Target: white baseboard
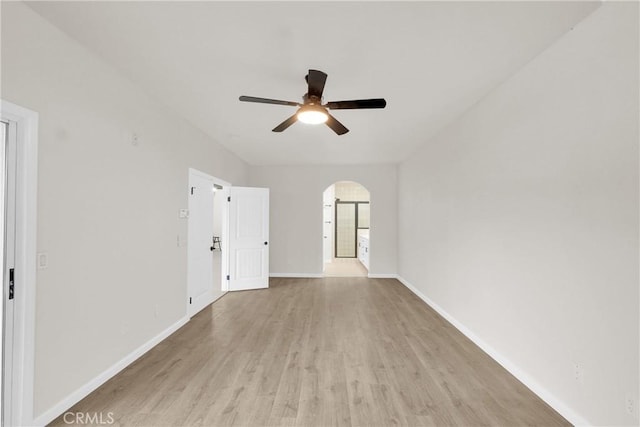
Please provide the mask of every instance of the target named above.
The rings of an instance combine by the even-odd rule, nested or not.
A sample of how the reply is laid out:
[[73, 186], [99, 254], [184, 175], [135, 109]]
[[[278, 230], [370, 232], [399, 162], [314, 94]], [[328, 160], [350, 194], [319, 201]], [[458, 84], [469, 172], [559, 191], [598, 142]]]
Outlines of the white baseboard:
[[320, 273], [321, 274], [315, 273], [271, 273], [270, 272], [269, 277], [278, 278], [320, 278], [324, 277], [324, 275]]
[[502, 366], [528, 388], [572, 424], [575, 426], [588, 426], [592, 425], [583, 417], [576, 413], [524, 371], [497, 351], [447, 312], [441, 307], [430, 299], [409, 282], [400, 276], [396, 276], [399, 281], [456, 328], [493, 359]]
[[227, 294], [228, 291], [224, 291], [223, 293], [213, 298], [212, 302], [210, 303], [213, 303], [220, 299], [222, 297]]
[[44, 426], [51, 422], [81, 400], [117, 374], [177, 330], [189, 321], [189, 318], [185, 316], [123, 358], [119, 361], [85, 384], [52, 407], [35, 418], [33, 422], [34, 426]]
[[398, 275], [394, 273], [389, 273], [385, 274], [379, 273], [369, 273], [368, 276], [368, 278], [381, 278], [398, 279]]

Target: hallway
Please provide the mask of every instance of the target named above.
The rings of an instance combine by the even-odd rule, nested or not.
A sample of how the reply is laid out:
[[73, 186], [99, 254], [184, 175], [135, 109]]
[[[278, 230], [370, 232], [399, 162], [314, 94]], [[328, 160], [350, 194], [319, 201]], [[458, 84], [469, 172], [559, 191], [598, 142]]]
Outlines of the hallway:
[[334, 258], [331, 262], [324, 263], [324, 277], [368, 277], [368, 271], [357, 258]]

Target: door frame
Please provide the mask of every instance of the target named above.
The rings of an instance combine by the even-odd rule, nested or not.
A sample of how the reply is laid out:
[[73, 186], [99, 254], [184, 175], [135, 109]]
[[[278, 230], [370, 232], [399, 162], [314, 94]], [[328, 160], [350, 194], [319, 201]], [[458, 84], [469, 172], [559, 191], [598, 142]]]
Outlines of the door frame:
[[[216, 177], [213, 177], [214, 184], [223, 187], [222, 190], [218, 190], [221, 195], [220, 199], [220, 203], [222, 203], [222, 216], [221, 245], [221, 264], [223, 267], [221, 270], [221, 290], [226, 293], [229, 289], [229, 229], [229, 204], [228, 200], [232, 184]], [[214, 197], [214, 210], [216, 201]]]
[[[12, 411], [13, 419], [7, 425], [33, 425], [34, 364], [35, 342], [36, 262], [37, 242], [36, 238], [37, 222], [37, 162], [38, 140], [38, 113], [3, 100], [0, 104], [0, 115], [3, 120], [17, 123], [16, 166], [16, 186], [15, 209], [16, 214], [15, 245], [15, 283], [16, 293], [23, 293], [24, 298], [16, 297], [14, 305], [14, 360], [12, 372], [14, 379], [12, 402]], [[4, 324], [4, 311], [0, 316]]]
[[[222, 213], [221, 252], [221, 290], [223, 293], [228, 291], [229, 283], [227, 278], [229, 274], [229, 246], [224, 242], [228, 242], [229, 218], [229, 203], [223, 200], [229, 193], [230, 183], [193, 168], [189, 168], [188, 171], [189, 180], [188, 184], [190, 187], [190, 176], [195, 175], [205, 178], [210, 181], [215, 185], [221, 186], [223, 190], [217, 190], [223, 195], [218, 203], [223, 202]], [[187, 260], [187, 288], [186, 311], [188, 317], [193, 317], [196, 313], [190, 313], [189, 291], [189, 274], [188, 267], [189, 263]], [[189, 248], [190, 242], [188, 238], [187, 243], [187, 257], [189, 257]], [[220, 297], [214, 297], [208, 305]], [[215, 209], [216, 198], [214, 196], [214, 211]], [[188, 206], [190, 216], [190, 198]]]

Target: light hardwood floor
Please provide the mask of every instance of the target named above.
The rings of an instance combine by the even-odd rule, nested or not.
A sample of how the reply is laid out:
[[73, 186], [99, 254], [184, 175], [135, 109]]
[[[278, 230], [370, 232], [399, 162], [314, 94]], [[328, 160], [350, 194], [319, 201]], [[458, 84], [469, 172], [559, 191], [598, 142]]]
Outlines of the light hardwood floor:
[[[396, 280], [357, 278], [324, 278], [320, 279], [271, 279], [270, 289], [229, 293], [201, 312], [182, 328], [71, 409], [75, 412], [112, 412], [117, 425], [138, 426], [334, 426], [384, 426], [407, 425], [466, 426], [569, 425], [566, 421]], [[52, 424], [65, 425], [61, 416]]]

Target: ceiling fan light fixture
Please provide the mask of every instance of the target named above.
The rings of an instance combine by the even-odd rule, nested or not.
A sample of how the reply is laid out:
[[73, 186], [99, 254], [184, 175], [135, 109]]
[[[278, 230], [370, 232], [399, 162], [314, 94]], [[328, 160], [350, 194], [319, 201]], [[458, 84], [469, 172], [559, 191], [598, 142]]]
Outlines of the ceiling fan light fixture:
[[325, 123], [328, 119], [328, 115], [326, 111], [321, 107], [313, 106], [304, 106], [298, 111], [297, 115], [297, 119], [301, 122], [308, 124], [320, 124]]
[[380, 109], [386, 107], [386, 100], [382, 98], [361, 99], [329, 102], [323, 105], [322, 102], [324, 89], [327, 78], [327, 74], [321, 71], [310, 69], [305, 79], [307, 82], [308, 90], [302, 97], [303, 103], [242, 95], [239, 100], [245, 102], [249, 102], [300, 107], [293, 115], [289, 117], [272, 129], [273, 132], [282, 132], [298, 121], [308, 124], [320, 124], [324, 123], [338, 135], [343, 135], [350, 131], [333, 116], [329, 114], [328, 110], [367, 109]]

